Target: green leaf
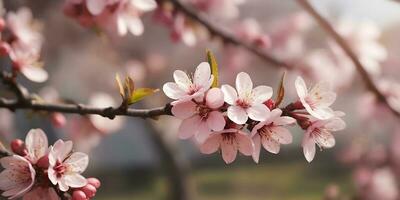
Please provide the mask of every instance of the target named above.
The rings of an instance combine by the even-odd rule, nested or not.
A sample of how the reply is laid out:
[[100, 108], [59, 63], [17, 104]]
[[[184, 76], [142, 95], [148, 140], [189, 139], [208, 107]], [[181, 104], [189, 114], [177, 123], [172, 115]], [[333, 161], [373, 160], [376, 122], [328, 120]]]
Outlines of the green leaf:
[[284, 81], [286, 73], [287, 72], [284, 72], [281, 78], [278, 90], [277, 96], [275, 102], [276, 107], [278, 107], [282, 102], [285, 94]]
[[213, 89], [214, 88], [219, 86], [219, 80], [218, 65], [214, 55], [210, 50], [207, 50], [207, 55], [208, 63], [210, 64], [212, 75], [214, 76], [214, 80], [212, 84]]
[[128, 102], [129, 105], [133, 104], [141, 100], [147, 96], [151, 95], [159, 91], [159, 89], [145, 88], [139, 88], [135, 90], [134, 90], [131, 95]]

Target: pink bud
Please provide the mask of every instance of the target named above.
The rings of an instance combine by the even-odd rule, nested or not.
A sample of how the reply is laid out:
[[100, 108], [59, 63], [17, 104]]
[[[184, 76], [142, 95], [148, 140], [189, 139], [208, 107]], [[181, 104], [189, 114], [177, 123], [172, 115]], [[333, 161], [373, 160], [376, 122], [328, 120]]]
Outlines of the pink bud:
[[263, 103], [271, 110], [273, 110], [275, 107], [276, 106], [274, 100], [270, 99], [265, 102]]
[[87, 185], [81, 188], [81, 190], [85, 193], [86, 197], [90, 198], [94, 197], [97, 191], [96, 187], [90, 184], [87, 184]]
[[53, 113], [51, 116], [51, 121], [54, 126], [58, 128], [65, 126], [66, 122], [66, 119], [64, 115], [60, 113]]
[[10, 53], [11, 49], [9, 44], [5, 42], [0, 42], [0, 56], [6, 56]]
[[47, 169], [49, 166], [49, 162], [48, 155], [41, 157], [37, 162], [37, 166], [43, 169]]
[[101, 185], [101, 183], [99, 179], [95, 178], [88, 178], [87, 180], [89, 184], [93, 185], [95, 188], [99, 188]]
[[16, 139], [11, 142], [11, 149], [15, 154], [19, 154], [17, 155], [23, 156], [27, 155], [27, 149], [26, 151], [24, 143], [23, 141], [19, 139]]
[[79, 190], [75, 190], [72, 195], [72, 200], [88, 200], [87, 196], [86, 195], [83, 191]]
[[2, 18], [0, 18], [0, 31], [1, 33], [4, 29], [6, 25], [5, 20]]
[[262, 35], [258, 37], [254, 40], [254, 43], [258, 46], [262, 48], [269, 48], [271, 46], [271, 42], [269, 37], [265, 35]]

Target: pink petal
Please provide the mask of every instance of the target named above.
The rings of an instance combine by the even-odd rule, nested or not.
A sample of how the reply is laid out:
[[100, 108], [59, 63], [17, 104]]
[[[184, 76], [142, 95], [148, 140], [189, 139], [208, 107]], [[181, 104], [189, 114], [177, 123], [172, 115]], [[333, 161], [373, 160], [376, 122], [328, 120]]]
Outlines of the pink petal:
[[334, 146], [335, 144], [335, 139], [331, 133], [328, 130], [324, 129], [320, 129], [319, 132], [318, 136], [314, 137], [315, 140], [318, 145], [325, 148], [330, 148]]
[[107, 3], [106, 0], [87, 0], [86, 5], [87, 3], [87, 7], [90, 13], [94, 15], [99, 15], [104, 9]]
[[186, 92], [181, 89], [176, 83], [168, 82], [169, 83], [165, 83], [163, 87], [163, 92], [164, 90], [165, 95], [172, 99], [179, 99], [185, 96], [186, 94]]
[[35, 162], [46, 154], [48, 149], [48, 142], [46, 134], [40, 129], [33, 129], [28, 132], [28, 133], [25, 140], [25, 144], [30, 158], [33, 163], [37, 163]]
[[211, 133], [211, 130], [208, 125], [206, 121], [201, 121], [199, 124], [198, 129], [195, 134], [195, 137], [198, 143], [201, 144], [208, 138]]
[[173, 74], [174, 79], [176, 84], [183, 90], [185, 91], [189, 90], [189, 88], [192, 84], [192, 82], [186, 73], [180, 70], [175, 70]]
[[[51, 150], [50, 154], [53, 154], [55, 158], [60, 160], [61, 161], [65, 160], [65, 159], [69, 154], [72, 150], [73, 143], [71, 141], [67, 141], [65, 142], [61, 140], [58, 140], [53, 146], [52, 150]], [[49, 160], [50, 162], [50, 158], [49, 156]]]
[[218, 111], [213, 111], [208, 114], [207, 123], [209, 128], [214, 131], [220, 131], [224, 129], [226, 122], [224, 117], [222, 113]]
[[331, 108], [327, 107], [320, 107], [313, 109], [307, 106], [305, 106], [306, 110], [314, 117], [318, 119], [325, 120], [334, 117], [334, 112]]
[[274, 140], [281, 144], [288, 144], [292, 143], [292, 137], [291, 133], [287, 129], [283, 127], [275, 126], [276, 127], [271, 127], [270, 129], [272, 133], [271, 136]]
[[27, 78], [32, 81], [40, 83], [45, 82], [48, 78], [48, 73], [43, 69], [39, 67], [28, 66], [26, 67], [22, 67], [21, 69], [21, 73]]
[[264, 148], [268, 151], [275, 154], [279, 153], [280, 149], [280, 144], [278, 142], [271, 138], [267, 137], [261, 137], [261, 141]]
[[236, 91], [232, 86], [228, 85], [222, 85], [221, 89], [224, 94], [224, 98], [225, 102], [226, 102], [231, 105], [235, 105], [236, 102], [238, 98], [238, 95]]
[[181, 139], [186, 139], [190, 138], [198, 132], [198, 129], [201, 122], [201, 120], [200, 116], [196, 115], [192, 117], [184, 120], [183, 120], [179, 128], [178, 133], [178, 137]]
[[259, 163], [259, 159], [261, 150], [261, 139], [259, 135], [260, 134], [255, 134], [252, 138], [254, 145], [254, 150], [252, 156], [253, 160], [257, 163]]
[[139, 36], [143, 34], [144, 30], [144, 26], [141, 20], [138, 16], [130, 16], [125, 18], [127, 27], [130, 32], [131, 33], [136, 36]]
[[65, 182], [65, 184], [69, 186], [70, 187], [75, 188], [79, 188], [84, 186], [87, 185], [87, 181], [82, 175], [75, 173], [71, 173], [73, 174], [67, 174], [63, 176], [63, 178]]
[[332, 92], [327, 92], [320, 94], [321, 95], [317, 98], [320, 98], [319, 102], [319, 106], [327, 106], [325, 107], [332, 105], [336, 99], [336, 93]]
[[195, 84], [199, 86], [206, 87], [208, 86], [208, 88], [204, 88], [207, 89], [209, 88], [209, 82], [211, 74], [211, 70], [210, 66], [208, 62], [203, 62], [198, 65], [194, 74], [193, 80]]
[[252, 92], [254, 99], [254, 103], [259, 104], [263, 103], [272, 97], [273, 91], [271, 87], [265, 86], [258, 86], [252, 90]]
[[238, 149], [243, 155], [250, 156], [253, 154], [254, 150], [254, 145], [252, 140], [246, 135], [241, 134], [237, 134], [236, 136], [236, 140], [238, 144]]
[[221, 135], [217, 134], [211, 134], [200, 147], [200, 149], [201, 153], [206, 154], [211, 154], [215, 152], [219, 149], [221, 140]]
[[307, 161], [310, 162], [314, 159], [316, 151], [314, 140], [307, 134], [305, 136], [304, 134], [303, 143], [302, 141], [303, 151], [304, 155]]
[[300, 99], [302, 99], [306, 97], [308, 93], [308, 90], [306, 85], [303, 79], [299, 75], [299, 78], [298, 76], [295, 82], [295, 85], [297, 93]]
[[75, 152], [63, 162], [69, 165], [69, 170], [71, 170], [76, 173], [80, 173], [84, 172], [87, 167], [89, 162], [89, 158], [87, 154], [79, 152]]
[[216, 109], [221, 107], [224, 103], [224, 95], [222, 91], [218, 88], [213, 88], [209, 90], [206, 95], [206, 103], [209, 108]]
[[229, 119], [238, 124], [245, 124], [248, 118], [248, 116], [246, 112], [242, 107], [236, 106], [230, 106], [229, 108], [228, 106], [227, 114], [229, 118]]
[[123, 36], [127, 34], [128, 30], [128, 28], [126, 24], [125, 17], [120, 15], [121, 16], [117, 16], [117, 26], [118, 34], [121, 36]]
[[250, 94], [251, 94], [253, 88], [253, 84], [251, 79], [249, 75], [248, 74], [244, 72], [241, 72], [237, 75], [236, 80], [236, 87], [238, 94], [240, 98], [245, 98]]
[[330, 120], [329, 121], [329, 122], [324, 125], [325, 128], [330, 131], [339, 131], [345, 129], [346, 125], [346, 123], [340, 118], [334, 118]]
[[284, 116], [283, 117], [279, 117], [273, 121], [274, 125], [278, 126], [287, 125], [293, 124], [296, 123], [296, 119], [292, 118], [293, 117]]
[[246, 111], [250, 119], [252, 119], [258, 121], [262, 121], [266, 120], [270, 113], [270, 111], [266, 105], [262, 104], [255, 104], [248, 108], [247, 109]]
[[223, 160], [224, 160], [226, 164], [230, 164], [231, 163], [235, 160], [237, 155], [237, 151], [236, 146], [229, 141], [226, 140], [222, 140], [221, 144], [221, 148]]
[[179, 103], [173, 106], [171, 111], [174, 116], [180, 119], [185, 119], [190, 117], [194, 115], [196, 111], [197, 107], [197, 105], [192, 101], [187, 101], [185, 102]]

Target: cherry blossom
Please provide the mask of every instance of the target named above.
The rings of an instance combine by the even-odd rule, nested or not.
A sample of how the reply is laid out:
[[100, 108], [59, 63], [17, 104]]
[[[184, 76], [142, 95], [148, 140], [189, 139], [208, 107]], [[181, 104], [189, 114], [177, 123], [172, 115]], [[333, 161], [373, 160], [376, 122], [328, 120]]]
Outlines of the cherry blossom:
[[0, 159], [1, 164], [4, 169], [0, 174], [0, 190], [4, 191], [2, 195], [11, 199], [19, 198], [31, 189], [35, 182], [36, 172], [32, 165], [28, 160], [23, 157], [16, 155], [5, 157]]
[[33, 164], [37, 164], [38, 160], [45, 156], [47, 156], [48, 150], [48, 142], [46, 134], [40, 129], [33, 129], [28, 132], [28, 133], [25, 140], [25, 146], [27, 150], [27, 156], [28, 160]]
[[87, 184], [87, 180], [80, 174], [87, 168], [89, 160], [88, 156], [86, 154], [79, 152], [72, 152], [73, 143], [70, 141], [65, 142], [59, 139], [51, 148], [49, 155], [49, 160], [48, 177], [53, 185], [57, 185], [61, 191], [68, 191], [69, 187], [74, 188], [79, 188], [84, 186]]
[[236, 82], [236, 91], [232, 86], [223, 84], [221, 88], [224, 94], [224, 98], [227, 103], [232, 105], [228, 107], [227, 114], [230, 120], [238, 124], [244, 124], [249, 118], [253, 120], [260, 121], [264, 121], [270, 112], [267, 106], [263, 104], [266, 101], [271, 98], [273, 92], [271, 87], [265, 86], [259, 86], [253, 89], [253, 85], [252, 81], [250, 77], [247, 73], [242, 72], [237, 75]]
[[292, 136], [288, 130], [283, 126], [293, 124], [297, 121], [294, 118], [286, 116], [281, 116], [283, 111], [278, 108], [273, 110], [272, 110], [270, 114], [267, 119], [257, 124], [253, 129], [251, 133], [253, 142], [255, 146], [255, 150], [252, 156], [255, 162], [258, 163], [259, 161], [259, 157], [261, 149], [261, 145], [268, 151], [272, 153], [277, 154], [280, 150], [280, 144], [288, 144], [292, 143]]
[[222, 91], [218, 88], [214, 88], [209, 90], [206, 94], [203, 103], [195, 103], [194, 101], [190, 101], [179, 103], [173, 106], [172, 110], [172, 114], [177, 117], [184, 120], [180, 126], [178, 134], [179, 138], [183, 139], [187, 139], [193, 136], [196, 136], [197, 141], [201, 143], [207, 138], [212, 131], [222, 131], [225, 126], [225, 120], [223, 115], [218, 109], [224, 104], [224, 100]]
[[197, 66], [196, 70], [192, 79], [184, 72], [180, 70], [175, 70], [174, 77], [175, 83], [171, 82], [164, 84], [163, 89], [164, 93], [170, 98], [176, 100], [170, 104], [175, 105], [179, 103], [189, 101], [193, 99], [197, 100], [202, 101], [205, 93], [211, 86], [214, 79], [213, 75], [211, 75], [211, 71], [210, 66], [207, 62], [202, 62]]
[[307, 129], [305, 134], [304, 134], [302, 143], [303, 151], [305, 157], [308, 162], [312, 161], [315, 155], [316, 151], [315, 144], [316, 144], [321, 148], [332, 148], [335, 144], [335, 139], [331, 132], [339, 131], [344, 129], [346, 125], [344, 121], [340, 117], [344, 116], [344, 113], [336, 111], [334, 117], [326, 120], [316, 120], [312, 121], [310, 125]]
[[302, 104], [307, 111], [314, 117], [320, 119], [328, 119], [334, 116], [334, 112], [329, 106], [333, 104], [336, 99], [336, 93], [330, 90], [329, 82], [321, 82], [315, 85], [309, 92], [306, 85], [304, 81], [301, 77], [297, 77], [295, 84], [296, 90], [299, 98]]
[[205, 141], [200, 147], [200, 151], [205, 154], [211, 154], [221, 149], [222, 157], [226, 164], [230, 164], [235, 160], [237, 155], [237, 151], [241, 152], [243, 155], [250, 156], [254, 153], [254, 145], [251, 139], [248, 134], [240, 129], [235, 125], [231, 122], [229, 122], [224, 130], [217, 132], [213, 132]]

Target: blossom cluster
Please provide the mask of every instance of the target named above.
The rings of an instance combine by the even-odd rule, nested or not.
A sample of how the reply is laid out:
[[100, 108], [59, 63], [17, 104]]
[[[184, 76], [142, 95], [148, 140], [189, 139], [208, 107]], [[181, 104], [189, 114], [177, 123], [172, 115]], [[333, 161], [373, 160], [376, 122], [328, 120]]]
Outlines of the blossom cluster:
[[[14, 74], [21, 73], [30, 80], [36, 82], [43, 82], [47, 80], [48, 76], [47, 72], [42, 68], [40, 60], [40, 55], [43, 38], [40, 32], [40, 25], [37, 21], [33, 20], [32, 14], [29, 9], [24, 7], [14, 12], [9, 12], [3, 17], [4, 13], [0, 13], [0, 57], [8, 56], [12, 63], [12, 70]], [[1, 10], [5, 10], [2, 7]]]
[[128, 32], [134, 35], [141, 35], [144, 30], [144, 26], [140, 18], [144, 13], [155, 9], [157, 5], [154, 0], [66, 0], [64, 8], [64, 13], [68, 16], [78, 21], [84, 27], [96, 28], [112, 33], [117, 32], [121, 36], [125, 36]]
[[18, 139], [11, 141], [11, 149], [15, 154], [0, 159], [0, 163], [4, 169], [0, 174], [0, 190], [4, 191], [1, 195], [12, 199], [21, 198], [25, 200], [38, 200], [45, 199], [54, 200], [61, 199], [61, 197], [68, 196], [75, 200], [88, 200], [94, 197], [98, 188], [100, 187], [100, 181], [95, 178], [84, 178], [81, 174], [87, 168], [89, 160], [88, 155], [80, 152], [73, 152], [73, 143], [69, 141], [58, 140], [49, 148], [46, 134], [40, 129], [31, 129], [28, 133], [24, 142]]
[[292, 136], [287, 126], [297, 123], [305, 132], [302, 144], [305, 157], [307, 161], [311, 162], [316, 154], [316, 144], [321, 148], [332, 148], [335, 144], [335, 139], [331, 133], [345, 128], [345, 123], [341, 118], [345, 113], [338, 111], [333, 111], [330, 107], [336, 99], [336, 94], [330, 90], [329, 84], [323, 82], [319, 83], [309, 90], [301, 76], [296, 79], [295, 85], [299, 99], [283, 108], [279, 108], [278, 102], [271, 99], [273, 92], [272, 88], [264, 85], [253, 87], [253, 83], [248, 73], [240, 72], [236, 78], [236, 89], [226, 83], [219, 88], [215, 82], [216, 77], [211, 72], [210, 64], [206, 62], [201, 62], [192, 77], [180, 70], [176, 70], [173, 75], [175, 81], [164, 84], [163, 91], [169, 98], [173, 99], [171, 112], [176, 117], [183, 120], [179, 128], [178, 137], [182, 139], [194, 138], [199, 145], [201, 153], [210, 154], [221, 150], [223, 159], [227, 163], [233, 162], [237, 155], [237, 151], [247, 156], [252, 156], [254, 161], [258, 163], [261, 147], [274, 154], [279, 152], [281, 144], [288, 144], [292, 142]]

